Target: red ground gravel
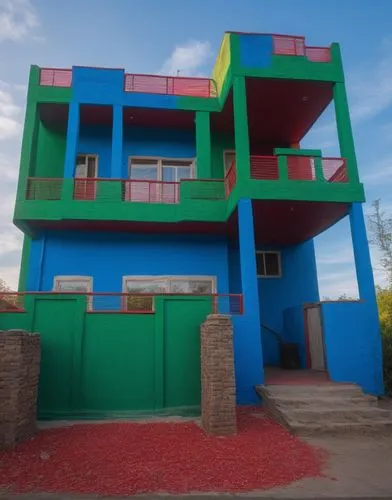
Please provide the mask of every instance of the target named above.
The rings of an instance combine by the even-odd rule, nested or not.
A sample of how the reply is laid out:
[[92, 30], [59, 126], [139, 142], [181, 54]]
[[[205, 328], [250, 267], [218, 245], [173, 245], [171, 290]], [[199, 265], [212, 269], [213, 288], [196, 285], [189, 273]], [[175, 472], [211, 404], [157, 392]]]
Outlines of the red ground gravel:
[[227, 438], [208, 437], [195, 423], [114, 423], [81, 425], [45, 430], [29, 441], [18, 446], [14, 451], [0, 453], [0, 487], [7, 487], [16, 492], [36, 492], [93, 493], [111, 495], [128, 495], [158, 492], [178, 493], [197, 492], [239, 492], [287, 485], [302, 478], [320, 476], [325, 457], [324, 453], [297, 439], [276, 423], [265, 417], [261, 410], [241, 409], [239, 413], [239, 435]]

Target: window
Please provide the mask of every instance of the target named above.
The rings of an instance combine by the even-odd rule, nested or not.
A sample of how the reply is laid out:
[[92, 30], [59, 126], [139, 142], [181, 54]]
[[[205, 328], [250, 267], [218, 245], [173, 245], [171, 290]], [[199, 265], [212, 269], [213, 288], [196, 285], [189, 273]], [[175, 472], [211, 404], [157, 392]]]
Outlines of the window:
[[177, 159], [151, 158], [135, 158], [129, 157], [129, 178], [139, 180], [153, 180], [167, 182], [178, 182], [182, 179], [189, 179], [194, 177], [194, 160], [192, 159], [183, 160]]
[[74, 192], [74, 199], [79, 200], [94, 200], [96, 196], [96, 182], [98, 163], [98, 155], [82, 154], [77, 156], [76, 164]]
[[257, 251], [256, 253], [257, 275], [260, 277], [281, 277], [281, 260], [279, 252], [269, 251]]
[[234, 150], [226, 150], [228, 151], [224, 151], [224, 173], [226, 174], [229, 169], [234, 161], [235, 161], [236, 155]]
[[82, 292], [87, 293], [92, 291], [92, 278], [84, 276], [56, 276], [54, 279], [54, 291], [61, 292]]
[[[83, 276], [56, 276], [54, 279], [54, 284], [53, 288], [55, 292], [82, 293], [88, 293], [92, 292], [92, 286], [93, 280], [91, 277]], [[87, 310], [92, 310], [92, 296], [89, 296], [87, 302]]]
[[182, 179], [188, 179], [193, 178], [194, 172], [194, 160], [188, 160], [169, 159], [151, 158], [129, 158], [129, 178], [139, 182], [126, 183], [125, 196], [125, 201], [131, 201], [155, 203], [178, 203], [179, 199], [179, 187], [177, 183]]
[[98, 159], [97, 155], [87, 154], [81, 154], [77, 156], [76, 165], [75, 177], [84, 178], [97, 178], [97, 169]]
[[[124, 293], [134, 293], [136, 296], [127, 296], [125, 307], [128, 311], [153, 311], [153, 296], [148, 297], [148, 294], [163, 294], [167, 293], [190, 294], [210, 294], [215, 293], [216, 287], [216, 281], [215, 277], [203, 276], [127, 276], [123, 278], [123, 289]], [[146, 296], [136, 295], [138, 294], [146, 294]]]

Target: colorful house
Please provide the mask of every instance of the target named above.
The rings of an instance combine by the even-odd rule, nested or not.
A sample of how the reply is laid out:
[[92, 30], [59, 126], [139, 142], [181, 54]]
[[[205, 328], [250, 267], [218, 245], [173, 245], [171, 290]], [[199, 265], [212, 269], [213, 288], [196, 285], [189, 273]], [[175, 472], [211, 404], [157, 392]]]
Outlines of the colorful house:
[[[309, 47], [303, 37], [245, 33], [225, 33], [211, 79], [128, 74], [124, 70], [83, 67], [61, 69], [31, 68], [14, 223], [25, 233], [19, 291], [24, 302], [18, 312], [8, 310], [1, 315], [0, 328], [21, 327], [41, 332], [43, 341], [40, 411], [43, 417], [86, 416], [195, 408], [200, 404], [199, 326], [211, 310], [233, 314], [237, 402], [247, 404], [256, 401], [255, 386], [264, 382], [264, 367], [280, 365], [279, 335], [284, 342], [298, 344], [301, 367], [326, 370], [332, 380], [359, 383], [368, 393], [383, 393], [380, 339], [374, 285], [363, 214], [364, 190], [359, 178], [339, 46]], [[320, 303], [313, 238], [345, 217], [349, 217], [360, 297], [358, 301]], [[334, 103], [341, 158], [325, 158], [320, 150], [301, 149], [300, 142], [329, 104]]]

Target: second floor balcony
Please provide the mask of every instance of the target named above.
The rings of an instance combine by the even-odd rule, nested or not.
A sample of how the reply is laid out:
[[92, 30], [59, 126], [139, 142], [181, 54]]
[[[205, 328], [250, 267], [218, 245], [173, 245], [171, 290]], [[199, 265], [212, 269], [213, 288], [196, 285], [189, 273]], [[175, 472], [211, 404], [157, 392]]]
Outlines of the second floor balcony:
[[363, 189], [361, 184], [350, 182], [346, 159], [287, 155], [258, 156], [253, 155], [249, 158], [250, 164], [250, 179], [242, 175], [243, 166], [233, 159], [226, 172], [225, 178], [217, 179], [195, 179], [191, 178], [168, 182], [148, 179], [121, 179], [90, 177], [54, 178], [28, 177], [24, 199], [17, 204], [16, 219], [44, 220], [49, 218], [63, 220], [91, 220], [157, 222], [175, 223], [181, 221], [224, 222], [229, 218], [239, 199], [246, 198], [257, 200], [295, 200], [351, 203], [363, 197]]

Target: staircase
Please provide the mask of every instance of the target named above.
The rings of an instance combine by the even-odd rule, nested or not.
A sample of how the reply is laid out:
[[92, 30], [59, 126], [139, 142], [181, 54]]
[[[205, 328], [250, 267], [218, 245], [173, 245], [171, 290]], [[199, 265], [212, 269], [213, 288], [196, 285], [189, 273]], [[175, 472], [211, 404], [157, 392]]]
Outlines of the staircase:
[[262, 398], [264, 407], [272, 417], [289, 430], [295, 434], [300, 435], [340, 434], [392, 434], [392, 412], [378, 407], [377, 398], [364, 394], [360, 387], [353, 384], [331, 384], [321, 385], [265, 385], [256, 387], [256, 391]]

